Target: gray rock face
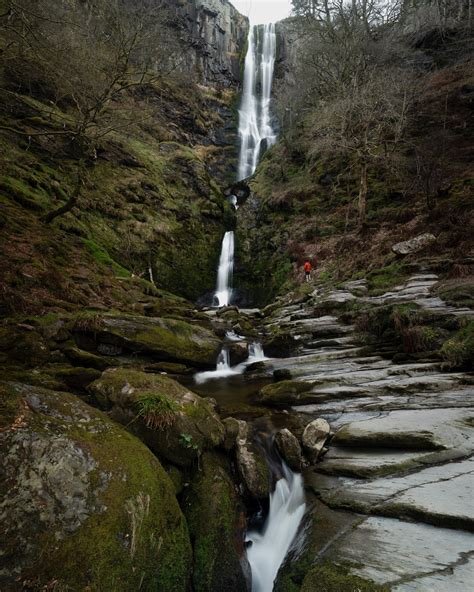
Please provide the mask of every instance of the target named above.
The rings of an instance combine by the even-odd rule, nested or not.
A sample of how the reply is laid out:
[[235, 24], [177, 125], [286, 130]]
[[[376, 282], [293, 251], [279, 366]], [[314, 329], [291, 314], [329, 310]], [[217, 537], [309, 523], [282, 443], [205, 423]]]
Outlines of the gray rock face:
[[[182, 29], [189, 42], [188, 58], [203, 82], [212, 85], [216, 83], [223, 86], [236, 86], [240, 80], [240, 57], [245, 45], [249, 27], [248, 19], [239, 13], [228, 0], [199, 0], [183, 3], [178, 0], [167, 0], [176, 14], [178, 26]], [[191, 65], [188, 60], [187, 69]]]
[[413, 238], [409, 240], [398, 243], [392, 246], [392, 251], [400, 255], [405, 255], [417, 252], [430, 245], [436, 241], [436, 237], [430, 233], [424, 233]]
[[239, 432], [237, 437], [236, 456], [237, 466], [239, 474], [250, 496], [256, 499], [263, 499], [267, 498], [270, 492], [270, 485], [271, 479], [270, 470], [262, 451], [258, 449], [251, 436], [248, 424], [244, 421], [240, 421]]
[[278, 450], [285, 461], [292, 470], [297, 472], [301, 471], [303, 461], [301, 447], [298, 440], [287, 428], [278, 431], [275, 437], [275, 442]]
[[[166, 582], [172, 577], [175, 581], [174, 591], [184, 592], [188, 587], [191, 569], [191, 549], [186, 524], [175, 498], [172, 484], [159, 462], [145, 446], [102, 413], [69, 394], [16, 383], [0, 383], [0, 398], [7, 405], [0, 408], [0, 472], [3, 480], [0, 489], [0, 519], [2, 534], [2, 550], [0, 554], [0, 589], [5, 590], [22, 590], [25, 581], [31, 589], [46, 589], [54, 581], [60, 590], [115, 589], [117, 582], [121, 581], [121, 589], [138, 589], [143, 585], [148, 589], [155, 584], [162, 589], [168, 589]], [[157, 557], [157, 564], [150, 566], [148, 556]]]
[[[472, 587], [474, 547], [472, 534], [474, 530], [473, 491], [474, 414], [472, 377], [466, 373], [449, 371], [433, 357], [398, 363], [389, 342], [374, 353], [358, 348], [357, 334], [334, 316], [319, 316], [314, 312], [326, 308], [339, 312], [330, 303], [359, 303], [367, 309], [408, 303], [441, 324], [457, 326], [460, 316], [470, 321], [474, 314], [473, 309], [452, 306], [432, 294], [439, 279], [436, 274], [422, 270], [380, 296], [369, 296], [364, 282], [348, 282], [333, 295], [322, 288], [300, 307], [289, 305], [273, 311], [266, 324], [270, 329], [277, 325], [281, 334], [291, 334], [300, 344], [299, 355], [291, 359], [266, 361], [267, 375], [278, 369], [291, 368], [292, 383], [276, 383], [263, 388], [269, 404], [283, 400], [305, 418], [326, 418], [335, 434], [323, 460], [305, 472], [308, 503], [314, 504], [314, 515], [310, 510], [305, 527], [305, 541], [290, 553], [277, 578], [275, 592], [287, 590], [299, 577], [306, 561], [313, 562], [323, 571], [327, 568], [340, 574], [340, 564], [352, 566], [342, 578], [356, 590], [359, 577], [369, 581], [370, 589], [425, 592], [470, 591]], [[311, 570], [304, 579], [302, 590], [315, 590], [318, 580], [311, 580]], [[345, 318], [354, 318], [354, 310], [348, 307]]]
[[318, 418], [307, 425], [303, 433], [302, 441], [303, 447], [309, 458], [313, 463], [317, 460], [323, 448], [330, 431], [329, 423], [324, 418]]

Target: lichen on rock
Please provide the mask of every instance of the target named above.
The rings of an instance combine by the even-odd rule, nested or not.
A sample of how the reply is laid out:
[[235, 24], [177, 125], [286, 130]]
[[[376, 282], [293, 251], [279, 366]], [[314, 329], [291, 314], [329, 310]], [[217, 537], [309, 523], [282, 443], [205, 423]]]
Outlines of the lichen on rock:
[[42, 589], [54, 583], [62, 589], [154, 590], [187, 591], [191, 567], [191, 552], [187, 525], [174, 496], [173, 485], [158, 461], [142, 443], [99, 411], [92, 408], [70, 394], [17, 383], [2, 383], [0, 387], [1, 400], [0, 413], [0, 446], [3, 476], [1, 488], [0, 516], [5, 544], [0, 560], [0, 588], [5, 589]]

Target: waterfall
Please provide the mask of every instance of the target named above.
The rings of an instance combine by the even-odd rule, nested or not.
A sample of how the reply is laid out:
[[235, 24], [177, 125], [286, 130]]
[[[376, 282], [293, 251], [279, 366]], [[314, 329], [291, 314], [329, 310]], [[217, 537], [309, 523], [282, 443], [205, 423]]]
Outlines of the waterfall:
[[264, 354], [264, 352], [262, 346], [260, 342], [254, 342], [249, 345], [249, 352], [248, 359], [249, 357], [249, 362], [253, 362], [265, 360], [267, 359]]
[[[263, 147], [273, 145], [276, 140], [276, 136], [272, 128], [270, 108], [276, 46], [276, 36], [274, 23], [261, 26], [249, 28], [248, 47], [244, 69], [244, 80], [241, 107], [239, 111], [239, 124], [240, 150], [237, 180], [241, 180], [253, 174], [256, 168]], [[234, 248], [234, 231], [227, 231], [223, 238], [219, 265], [216, 291], [214, 297], [218, 307], [227, 306], [231, 303]], [[236, 196], [231, 196], [231, 202], [237, 210], [238, 207]]]
[[263, 143], [266, 142], [266, 146], [270, 146], [275, 143], [276, 137], [271, 125], [270, 105], [276, 46], [276, 36], [274, 23], [256, 27], [250, 27], [248, 39], [248, 50], [245, 58], [243, 92], [241, 106], [239, 113], [239, 135], [241, 144], [238, 171], [238, 180], [242, 180], [253, 174], [257, 166]]
[[231, 284], [232, 284], [233, 265], [234, 253], [234, 231], [229, 231], [225, 233], [222, 243], [221, 252], [218, 269], [216, 292], [214, 296], [218, 306], [226, 306], [230, 303], [232, 292]]
[[262, 532], [252, 531], [248, 533], [247, 539], [251, 544], [246, 552], [252, 570], [252, 592], [272, 592], [274, 580], [296, 534], [301, 520], [305, 511], [303, 480], [301, 475], [294, 473], [283, 463], [284, 477], [277, 482], [274, 492], [270, 496], [269, 514], [265, 522]]

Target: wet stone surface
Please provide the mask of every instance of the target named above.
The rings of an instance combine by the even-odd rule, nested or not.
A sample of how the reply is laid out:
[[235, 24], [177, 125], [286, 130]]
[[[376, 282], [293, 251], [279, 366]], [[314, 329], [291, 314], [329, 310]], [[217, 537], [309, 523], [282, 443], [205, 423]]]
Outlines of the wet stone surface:
[[303, 303], [272, 312], [266, 321], [269, 331], [289, 332], [299, 344], [299, 353], [290, 358], [267, 360], [264, 364], [267, 375], [276, 370], [291, 373], [291, 380], [266, 387], [257, 399], [267, 405], [283, 400], [307, 423], [316, 418], [325, 418], [332, 428], [327, 454], [305, 472], [308, 499], [318, 498], [306, 522], [304, 541], [296, 544], [281, 572], [276, 590], [286, 590], [287, 583], [310, 586], [309, 566], [334, 566], [337, 572], [348, 570], [348, 577], [357, 577], [398, 592], [455, 591], [466, 592], [472, 589], [474, 552], [474, 394], [473, 377], [463, 372], [452, 372], [435, 359], [393, 362], [390, 345], [373, 351], [361, 347], [354, 327], [341, 321], [340, 314], [346, 306], [380, 307], [397, 304], [413, 306], [441, 324], [468, 322], [474, 314], [474, 310], [449, 306], [433, 292], [439, 278], [434, 273], [420, 272], [381, 296], [369, 296], [366, 281], [349, 282], [333, 293], [317, 290]]

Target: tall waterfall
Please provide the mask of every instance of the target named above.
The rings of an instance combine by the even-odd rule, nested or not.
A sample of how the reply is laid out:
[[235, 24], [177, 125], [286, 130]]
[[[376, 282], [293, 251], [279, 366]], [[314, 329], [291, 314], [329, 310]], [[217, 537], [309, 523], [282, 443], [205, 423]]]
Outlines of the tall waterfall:
[[274, 492], [270, 495], [270, 504], [269, 513], [262, 532], [252, 531], [247, 534], [247, 541], [251, 541], [251, 546], [246, 550], [252, 573], [252, 592], [272, 592], [275, 578], [295, 536], [305, 511], [304, 493], [302, 476], [294, 473], [283, 464], [284, 477], [277, 482]]
[[248, 40], [248, 50], [245, 60], [243, 93], [241, 107], [239, 111], [239, 135], [241, 144], [238, 171], [238, 180], [241, 180], [253, 174], [257, 166], [263, 145], [270, 146], [275, 143], [276, 136], [271, 124], [270, 103], [275, 59], [276, 41], [275, 24], [267, 24], [262, 26], [250, 28]]
[[[241, 107], [239, 111], [239, 125], [240, 151], [237, 180], [241, 180], [253, 174], [257, 166], [260, 155], [264, 146], [272, 146], [276, 140], [276, 136], [271, 124], [270, 106], [276, 47], [276, 36], [274, 23], [249, 28], [248, 48], [245, 60], [244, 71], [244, 80]], [[226, 306], [231, 303], [234, 248], [234, 231], [227, 231], [224, 236], [222, 243], [219, 265], [216, 291], [214, 297], [218, 306]]]
[[221, 252], [218, 269], [217, 280], [217, 285], [215, 294], [215, 298], [218, 306], [226, 306], [230, 303], [232, 292], [232, 287], [231, 289], [233, 271], [234, 249], [234, 231], [229, 231], [225, 233], [222, 243]]

